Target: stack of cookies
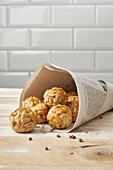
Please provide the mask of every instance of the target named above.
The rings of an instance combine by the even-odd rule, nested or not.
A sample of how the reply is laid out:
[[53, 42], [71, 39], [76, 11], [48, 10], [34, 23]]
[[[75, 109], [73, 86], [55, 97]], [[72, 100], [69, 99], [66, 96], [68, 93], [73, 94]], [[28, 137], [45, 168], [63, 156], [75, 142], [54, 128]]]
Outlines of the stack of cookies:
[[79, 103], [78, 94], [75, 92], [74, 91], [66, 93], [62, 88], [54, 87], [52, 89], [46, 90], [43, 96], [44, 100], [42, 101], [36, 97], [32, 97], [26, 98], [22, 103], [22, 108], [19, 108], [12, 113], [11, 113], [10, 117], [11, 125], [12, 129], [17, 132], [29, 132], [33, 130], [37, 123], [38, 124], [47, 123], [47, 121], [52, 128], [61, 129], [68, 128], [71, 123], [76, 121], [77, 116], [79, 107]]

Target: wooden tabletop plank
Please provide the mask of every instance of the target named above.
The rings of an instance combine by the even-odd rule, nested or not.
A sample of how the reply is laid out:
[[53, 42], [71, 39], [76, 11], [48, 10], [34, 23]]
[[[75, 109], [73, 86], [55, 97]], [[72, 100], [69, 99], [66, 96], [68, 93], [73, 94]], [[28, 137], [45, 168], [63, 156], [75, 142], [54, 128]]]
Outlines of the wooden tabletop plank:
[[[72, 167], [76, 166], [81, 166], [88, 167], [86, 166], [97, 167], [101, 167], [106, 168], [113, 167], [113, 143], [100, 141], [84, 141], [84, 143], [79, 143], [77, 138], [75, 141], [65, 137], [66, 138], [62, 138], [48, 137], [50, 138], [45, 137], [37, 137], [35, 136], [32, 141], [29, 141], [28, 137], [23, 136], [25, 137], [1, 137], [0, 144], [0, 164], [3, 165], [28, 165], [33, 166], [31, 165], [44, 166], [49, 166], [51, 165], [52, 167], [57, 166], [72, 166]], [[46, 151], [45, 148], [47, 146], [49, 150]], [[86, 147], [89, 145], [91, 147]]]
[[[13, 131], [10, 126], [9, 117], [10, 113], [18, 107], [19, 103], [19, 97], [21, 93], [22, 89], [0, 89], [0, 168], [3, 169], [47, 169], [78, 169], [95, 169], [93, 168], [100, 169], [113, 169], [113, 110], [110, 111], [98, 117], [78, 128], [74, 130], [70, 133], [61, 133], [61, 138], [56, 137], [57, 133], [47, 131], [46, 134], [43, 134], [40, 127], [35, 129], [33, 132], [20, 134]], [[76, 136], [76, 139], [70, 139], [68, 135], [73, 135], [72, 134]], [[79, 138], [83, 138], [83, 142], [79, 142]], [[32, 137], [33, 141], [29, 141], [29, 137]], [[49, 149], [47, 152], [45, 149], [46, 145]], [[84, 133], [84, 129], [88, 131], [88, 133]]]

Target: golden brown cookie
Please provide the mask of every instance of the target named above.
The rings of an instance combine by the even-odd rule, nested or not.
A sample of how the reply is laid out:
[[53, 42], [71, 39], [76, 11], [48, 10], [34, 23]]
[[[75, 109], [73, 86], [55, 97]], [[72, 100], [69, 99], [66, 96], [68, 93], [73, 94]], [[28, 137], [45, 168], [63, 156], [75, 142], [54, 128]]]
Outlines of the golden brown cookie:
[[72, 113], [69, 107], [65, 105], [61, 105], [59, 104], [57, 105], [52, 107], [49, 111], [47, 116], [47, 120], [51, 127], [56, 127], [54, 128], [61, 129], [68, 128], [72, 121]]
[[72, 113], [72, 122], [75, 122], [78, 114], [79, 105], [79, 101], [78, 96], [72, 96], [68, 97], [68, 99], [67, 106], [71, 109]]
[[52, 87], [54, 88], [45, 91], [44, 96], [44, 103], [48, 105], [50, 107], [54, 106], [58, 104], [60, 104], [62, 105], [66, 104], [68, 99], [67, 98], [67, 94], [62, 88]]
[[36, 124], [36, 117], [34, 113], [29, 109], [23, 108], [18, 108], [18, 109], [11, 113], [11, 114], [9, 118], [9, 121], [10, 119], [12, 129], [17, 132], [29, 132], [33, 131]]
[[40, 103], [35, 106], [31, 108], [32, 112], [33, 110], [36, 116], [36, 122], [40, 124], [41, 123], [46, 123], [47, 121], [47, 116], [49, 108], [48, 107], [45, 103]]
[[74, 91], [70, 91], [72, 92], [68, 92], [67, 94], [68, 98], [70, 96], [78, 96], [78, 94]]
[[41, 99], [40, 101], [37, 97], [34, 97], [30, 96], [30, 97], [25, 99], [22, 103], [22, 108], [28, 108], [29, 109], [39, 103], [41, 103]]

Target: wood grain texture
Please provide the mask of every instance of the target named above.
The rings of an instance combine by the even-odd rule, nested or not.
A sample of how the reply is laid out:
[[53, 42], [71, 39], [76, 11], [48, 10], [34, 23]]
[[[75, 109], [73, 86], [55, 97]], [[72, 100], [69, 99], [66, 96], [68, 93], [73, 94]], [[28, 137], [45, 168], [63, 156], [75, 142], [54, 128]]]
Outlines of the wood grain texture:
[[[105, 170], [113, 169], [113, 112], [112, 110], [102, 115], [102, 118], [99, 117], [91, 121], [76, 129], [70, 133], [61, 133], [61, 138], [56, 137], [57, 134], [53, 132], [45, 133], [47, 134], [42, 134], [41, 129], [37, 128], [31, 133], [26, 133], [22, 134], [16, 133], [10, 128], [9, 116], [12, 111], [18, 107], [19, 97], [22, 89], [0, 89], [0, 168], [3, 169], [56, 169], [64, 169], [68, 170], [73, 169], [78, 169], [82, 170], [87, 169], [94, 170], [92, 169], [100, 170], [107, 169]], [[73, 135], [72, 134], [76, 136], [76, 139], [70, 139], [68, 135]], [[79, 142], [79, 138], [83, 138], [83, 142]], [[50, 149], [46, 151], [45, 149], [46, 145]], [[29, 137], [32, 137], [33, 141], [29, 141]], [[84, 129], [88, 131], [88, 133], [84, 133]]]

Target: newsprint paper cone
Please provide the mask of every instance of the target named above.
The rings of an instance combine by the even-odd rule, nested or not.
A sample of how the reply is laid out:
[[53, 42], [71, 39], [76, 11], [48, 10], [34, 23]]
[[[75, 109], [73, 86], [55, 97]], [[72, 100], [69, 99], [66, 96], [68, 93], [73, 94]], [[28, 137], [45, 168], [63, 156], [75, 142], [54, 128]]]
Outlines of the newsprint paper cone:
[[113, 108], [113, 85], [107, 82], [101, 80], [97, 81], [83, 77], [81, 75], [74, 73], [70, 71], [54, 65], [49, 63], [43, 63], [29, 79], [26, 84], [22, 92], [20, 99], [20, 107], [21, 105], [23, 100], [27, 98], [27, 97], [34, 96], [38, 97], [39, 99], [43, 99], [43, 95], [46, 90], [51, 88], [54, 87], [59, 87], [63, 88], [66, 92], [72, 91], [76, 91], [78, 92], [79, 100], [79, 108], [78, 115], [77, 119], [75, 123], [70, 125], [68, 129], [60, 130], [56, 130], [56, 132], [68, 132], [87, 122], [92, 119], [109, 110]]

